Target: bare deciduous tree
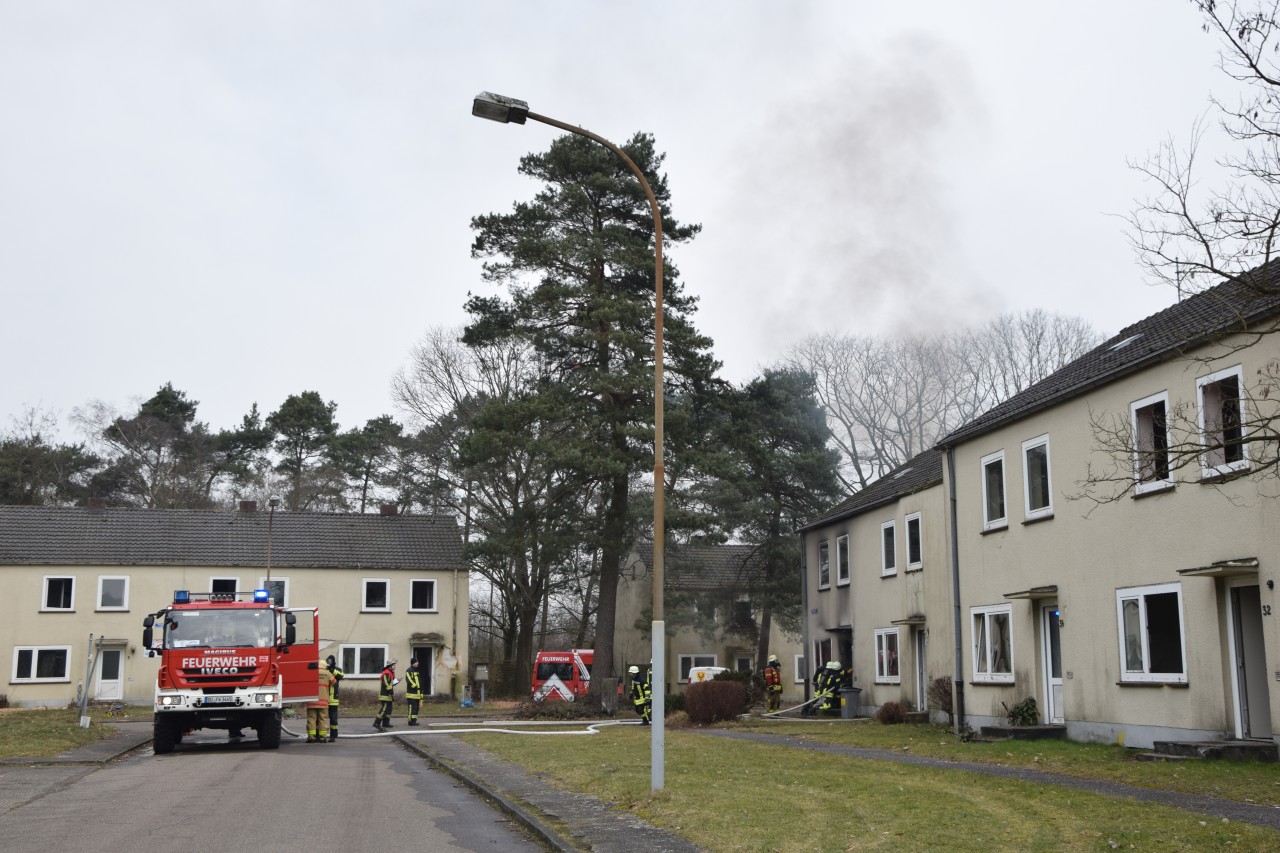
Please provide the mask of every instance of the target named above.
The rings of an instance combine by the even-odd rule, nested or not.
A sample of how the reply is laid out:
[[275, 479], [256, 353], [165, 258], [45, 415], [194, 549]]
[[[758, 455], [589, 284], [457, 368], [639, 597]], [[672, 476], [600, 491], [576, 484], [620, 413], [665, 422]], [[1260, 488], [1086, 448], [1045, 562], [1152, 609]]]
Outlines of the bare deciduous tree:
[[1150, 181], [1155, 190], [1128, 216], [1129, 239], [1150, 281], [1176, 287], [1180, 296], [1205, 290], [1225, 278], [1244, 276], [1274, 258], [1280, 233], [1280, 62], [1276, 61], [1280, 40], [1279, 4], [1271, 0], [1235, 1], [1191, 0], [1203, 15], [1203, 29], [1220, 40], [1219, 67], [1239, 91], [1234, 102], [1215, 97], [1212, 106], [1229, 152], [1209, 163], [1200, 154], [1214, 125], [1202, 119], [1193, 125], [1190, 139], [1182, 146], [1171, 136], [1150, 157], [1130, 164]]
[[813, 335], [791, 349], [783, 363], [810, 373], [815, 377], [818, 398], [826, 412], [834, 446], [841, 455], [840, 480], [845, 491], [857, 491], [936, 443], [950, 431], [1038, 381], [1097, 345], [1101, 336], [1083, 320], [1037, 310], [1001, 316], [982, 327], [935, 338], [883, 339], [863, 336]]

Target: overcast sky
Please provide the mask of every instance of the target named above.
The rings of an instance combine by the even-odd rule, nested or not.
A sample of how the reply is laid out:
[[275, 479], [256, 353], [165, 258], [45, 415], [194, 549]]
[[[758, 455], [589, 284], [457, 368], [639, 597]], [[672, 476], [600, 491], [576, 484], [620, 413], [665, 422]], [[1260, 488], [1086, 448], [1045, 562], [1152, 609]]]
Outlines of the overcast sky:
[[638, 131], [652, 132], [665, 159], [676, 219], [703, 224], [701, 236], [671, 252], [729, 380], [746, 381], [791, 344], [814, 332], [927, 333], [1033, 307], [1079, 316], [1110, 333], [1171, 303], [1173, 294], [1144, 285], [1120, 219], [1148, 189], [1129, 166], [1171, 135], [1182, 140], [1226, 83], [1191, 3], [1166, 0], [819, 2], [560, 0], [556, 2], [75, 2], [0, 0], [0, 334], [6, 359], [0, 384], [0, 432], [28, 406], [66, 415], [96, 398], [129, 413], [167, 381], [201, 403], [197, 415], [215, 429], [233, 427], [255, 402], [268, 414], [290, 394], [312, 389], [335, 403], [344, 430], [393, 410], [389, 381], [428, 326], [461, 326], [468, 292], [491, 293], [470, 253], [470, 217], [508, 209], [537, 188], [515, 171], [521, 154], [545, 150], [557, 132], [544, 125], [502, 126], [470, 117], [471, 98], [483, 89], [525, 99], [532, 109], [622, 142]]

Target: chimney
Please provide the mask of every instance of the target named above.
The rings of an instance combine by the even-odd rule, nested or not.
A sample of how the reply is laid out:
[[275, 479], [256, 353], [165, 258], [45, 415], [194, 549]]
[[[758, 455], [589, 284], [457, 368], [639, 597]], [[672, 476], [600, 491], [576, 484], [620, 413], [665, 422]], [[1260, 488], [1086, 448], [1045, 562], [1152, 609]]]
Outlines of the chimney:
[[106, 499], [99, 497], [90, 497], [87, 501], [87, 509], [91, 511], [102, 511], [106, 509]]
[[252, 500], [241, 500], [239, 504], [239, 508], [241, 512], [256, 512], [257, 508], [257, 502]]
[[389, 504], [385, 503], [380, 505], [380, 515], [385, 516], [393, 516], [397, 515], [397, 504], [393, 503]]

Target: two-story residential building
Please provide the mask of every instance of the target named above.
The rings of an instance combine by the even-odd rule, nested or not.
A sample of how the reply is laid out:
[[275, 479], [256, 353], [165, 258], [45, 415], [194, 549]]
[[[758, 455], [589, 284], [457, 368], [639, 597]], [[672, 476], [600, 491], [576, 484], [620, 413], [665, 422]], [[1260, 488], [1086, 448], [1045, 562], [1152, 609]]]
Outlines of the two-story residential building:
[[861, 689], [858, 699], [864, 710], [894, 700], [918, 711], [928, 710], [928, 685], [932, 679], [952, 672], [950, 634], [952, 615], [941, 454], [934, 449], [921, 454], [804, 526], [800, 532], [805, 565], [804, 601], [807, 615], [807, 646], [813, 663], [808, 672], [834, 659], [853, 671], [852, 686]]
[[[1280, 610], [1275, 588], [1280, 569], [1280, 500], [1276, 464], [1280, 431], [1280, 264], [1200, 293], [1128, 327], [1087, 354], [943, 438], [927, 480], [901, 483], [923, 473], [919, 457], [804, 527], [809, 644], [816, 659], [833, 656], [855, 667], [865, 710], [894, 698], [925, 707], [918, 679], [951, 674], [958, 720], [974, 727], [1005, 721], [1009, 707], [1034, 698], [1042, 724], [1063, 724], [1070, 738], [1148, 747], [1156, 740], [1277, 739], [1280, 713]], [[923, 565], [915, 581], [909, 571], [913, 536], [919, 536]], [[922, 526], [917, 535], [909, 525], [917, 512]]]
[[[687, 687], [691, 667], [718, 666], [745, 672], [757, 670], [756, 641], [761, 629], [762, 613], [738, 592], [753, 584], [761, 570], [754, 557], [756, 549], [746, 544], [668, 546], [665, 555], [665, 606], [667, 618], [666, 662], [667, 692], [682, 692]], [[618, 589], [615, 646], [617, 672], [624, 673], [631, 664], [648, 665], [653, 648], [648, 630], [652, 601], [652, 544], [641, 543], [623, 568]], [[789, 636], [774, 620], [770, 625], [768, 648], [781, 662], [785, 700], [803, 696], [804, 674], [803, 649], [799, 636]], [[701, 618], [682, 620], [673, 617], [676, 604], [688, 605]]]
[[320, 609], [321, 654], [338, 656], [350, 683], [366, 679], [374, 686], [386, 658], [420, 658], [425, 692], [460, 695], [467, 661], [468, 581], [459, 527], [451, 516], [399, 515], [389, 506], [380, 515], [262, 512], [250, 501], [235, 511], [0, 506], [0, 659], [10, 663], [4, 694], [15, 705], [63, 705], [87, 687], [91, 699], [150, 704], [158, 662], [141, 648], [142, 619], [172, 601], [175, 590], [227, 593], [269, 589], [278, 605]]
[[953, 490], [961, 670], [964, 714], [971, 725], [1003, 720], [1006, 706], [1033, 696], [1045, 722], [1064, 723], [1071, 738], [1149, 746], [1152, 741], [1239, 738], [1274, 739], [1280, 716], [1280, 684], [1271, 675], [1280, 658], [1274, 585], [1280, 570], [1280, 492], [1271, 476], [1250, 476], [1250, 471], [1275, 459], [1276, 375], [1280, 338], [1267, 332], [1280, 314], [1277, 270], [1262, 271], [1264, 289], [1234, 280], [1194, 296], [1125, 329], [1081, 358], [944, 438], [946, 489]]

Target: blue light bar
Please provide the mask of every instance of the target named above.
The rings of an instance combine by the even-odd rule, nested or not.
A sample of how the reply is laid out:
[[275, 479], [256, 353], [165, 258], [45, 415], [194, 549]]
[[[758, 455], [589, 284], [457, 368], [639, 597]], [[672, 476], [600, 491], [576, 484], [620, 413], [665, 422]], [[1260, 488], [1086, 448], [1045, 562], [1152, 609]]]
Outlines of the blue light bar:
[[270, 592], [266, 589], [256, 589], [254, 592], [254, 603], [264, 603], [270, 601]]
[[175, 590], [174, 595], [174, 604], [188, 604], [190, 601], [190, 594], [188, 590]]

